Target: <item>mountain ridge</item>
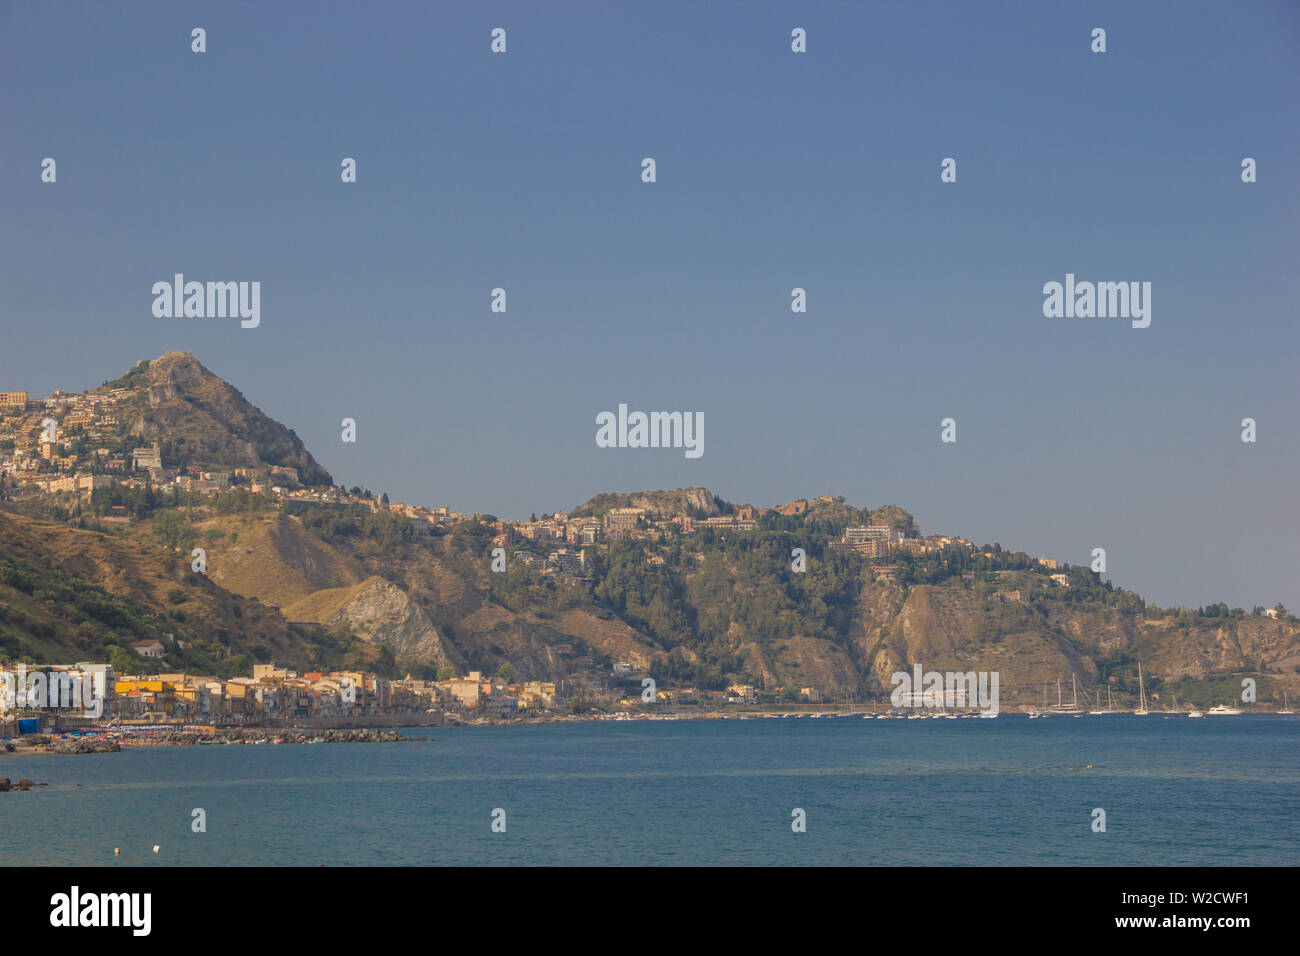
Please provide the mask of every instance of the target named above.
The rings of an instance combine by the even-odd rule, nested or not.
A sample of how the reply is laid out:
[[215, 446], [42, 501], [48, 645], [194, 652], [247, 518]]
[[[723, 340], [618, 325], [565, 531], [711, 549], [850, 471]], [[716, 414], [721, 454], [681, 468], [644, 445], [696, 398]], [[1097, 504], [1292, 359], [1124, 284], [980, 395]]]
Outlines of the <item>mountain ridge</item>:
[[[21, 493], [0, 510], [0, 658], [121, 653], [131, 634], [174, 634], [166, 665], [228, 669], [271, 659], [307, 667], [345, 660], [387, 670], [475, 669], [541, 679], [597, 679], [618, 664], [654, 674], [664, 686], [723, 687], [735, 681], [786, 692], [880, 693], [895, 670], [993, 668], [1004, 672], [1010, 698], [1064, 673], [1126, 694], [1137, 659], [1155, 690], [1165, 681], [1189, 702], [1201, 687], [1246, 673], [1300, 693], [1300, 625], [1286, 612], [1277, 620], [1216, 604], [1196, 612], [1155, 608], [1084, 569], [937, 535], [921, 543], [912, 514], [895, 505], [859, 509], [830, 494], [769, 507], [732, 504], [705, 487], [595, 494], [568, 514], [531, 523], [394, 511], [372, 497], [343, 496], [292, 431], [267, 417], [189, 353], [169, 352], [86, 394], [119, 397], [118, 426], [133, 440], [158, 441], [165, 469], [299, 468], [300, 484], [329, 489], [331, 498], [277, 498], [253, 482], [184, 493], [161, 474], [82, 492]], [[594, 523], [598, 543], [555, 539]], [[204, 547], [208, 566], [201, 575], [187, 569], [192, 548]], [[64, 608], [79, 581], [86, 590], [85, 608]], [[505, 574], [490, 570], [496, 547], [509, 555]], [[547, 557], [558, 550], [582, 556], [580, 566]], [[883, 534], [898, 550], [875, 551], [870, 541]], [[794, 548], [805, 551], [806, 569], [791, 566]]]

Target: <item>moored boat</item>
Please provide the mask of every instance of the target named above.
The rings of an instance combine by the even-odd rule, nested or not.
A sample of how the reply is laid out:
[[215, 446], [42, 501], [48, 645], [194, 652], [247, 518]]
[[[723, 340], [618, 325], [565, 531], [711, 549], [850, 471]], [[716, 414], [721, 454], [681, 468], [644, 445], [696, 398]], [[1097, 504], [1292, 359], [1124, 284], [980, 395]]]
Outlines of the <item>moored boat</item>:
[[1134, 714], [1140, 716], [1144, 716], [1149, 714], [1146, 701], [1143, 677], [1141, 667], [1141, 663], [1139, 660], [1140, 705], [1138, 709], [1135, 709]]
[[1227, 705], [1217, 705], [1210, 708], [1207, 713], [1211, 715], [1238, 715], [1241, 713], [1240, 709]]

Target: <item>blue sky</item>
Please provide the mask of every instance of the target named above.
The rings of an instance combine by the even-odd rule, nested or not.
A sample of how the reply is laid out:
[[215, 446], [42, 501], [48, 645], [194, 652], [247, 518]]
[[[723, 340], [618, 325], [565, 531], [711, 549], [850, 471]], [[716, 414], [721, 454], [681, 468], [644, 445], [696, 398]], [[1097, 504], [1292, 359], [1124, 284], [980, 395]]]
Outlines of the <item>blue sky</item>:
[[[1161, 604], [1300, 605], [1297, 357], [1300, 7], [1292, 3], [448, 4], [398, 5], [18, 3], [0, 8], [0, 388], [84, 390], [170, 349], [185, 349], [302, 437], [337, 480], [404, 500], [515, 517], [574, 507], [594, 493], [704, 485], [731, 501], [769, 504], [820, 493], [909, 508], [922, 526], [1080, 563], [1105, 546], [1111, 579]], [[150, 286], [178, 271], [193, 279], [261, 281], [262, 325], [246, 330], [233, 320], [154, 318]], [[1082, 280], [1152, 282], [1152, 326], [1138, 331], [1121, 319], [1045, 319], [1041, 286], [1070, 272]], [[628, 406], [705, 413], [705, 453], [595, 447], [596, 414]], [[940, 444], [939, 421], [957, 419], [958, 443]], [[358, 444], [339, 441], [344, 416], [358, 420]], [[507, 289], [508, 313], [489, 311], [491, 288]], [[1258, 443], [1240, 442], [1241, 418], [1258, 420]], [[340, 182], [342, 157], [358, 160], [358, 183]], [[58, 183], [39, 182], [43, 157], [57, 159]], [[958, 182], [939, 182], [942, 158], [957, 159]], [[507, 53], [490, 53], [490, 30], [507, 29]], [[789, 51], [793, 27], [807, 29], [808, 53]], [[1258, 160], [1258, 183], [1240, 182], [1244, 156]], [[793, 287], [807, 289], [809, 312], [790, 312]], [[190, 52], [192, 27], [207, 29], [207, 53]], [[640, 182], [644, 156], [656, 158], [658, 182]], [[1096, 26], [1107, 29], [1107, 53], [1089, 51]]]

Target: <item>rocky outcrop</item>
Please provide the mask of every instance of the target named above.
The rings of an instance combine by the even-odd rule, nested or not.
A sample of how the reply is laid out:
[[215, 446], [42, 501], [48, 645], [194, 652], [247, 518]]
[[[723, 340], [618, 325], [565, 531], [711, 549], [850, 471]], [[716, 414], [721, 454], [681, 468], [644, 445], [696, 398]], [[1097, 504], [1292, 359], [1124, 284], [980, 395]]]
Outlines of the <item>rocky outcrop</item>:
[[448, 656], [441, 637], [423, 610], [411, 601], [403, 591], [385, 580], [373, 578], [357, 587], [355, 594], [324, 622], [327, 627], [344, 629], [369, 642], [390, 648], [395, 656], [440, 665], [448, 661]]
[[669, 491], [656, 491], [625, 493], [605, 493], [596, 495], [571, 513], [575, 515], [587, 514], [600, 515], [614, 508], [642, 508], [662, 514], [699, 514], [705, 517], [721, 515], [718, 501], [709, 489], [700, 486]]
[[81, 738], [54, 741], [49, 748], [49, 752], [61, 754], [91, 754], [119, 752], [121, 748], [117, 740], [105, 738]]

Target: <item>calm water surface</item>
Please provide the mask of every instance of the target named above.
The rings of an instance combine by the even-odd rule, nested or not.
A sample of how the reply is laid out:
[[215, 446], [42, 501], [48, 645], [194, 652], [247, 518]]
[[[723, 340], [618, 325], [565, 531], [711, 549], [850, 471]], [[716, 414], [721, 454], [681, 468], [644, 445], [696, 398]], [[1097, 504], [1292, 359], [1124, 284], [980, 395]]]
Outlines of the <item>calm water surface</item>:
[[[1300, 861], [1300, 720], [1244, 716], [1196, 720], [1125, 716], [1029, 719], [1004, 715], [996, 720], [761, 719], [418, 729], [407, 733], [437, 738], [426, 743], [229, 746], [136, 749], [108, 755], [0, 756], [0, 776], [50, 782], [49, 788], [0, 795], [0, 865], [437, 865], [602, 864], [909, 865], [1294, 865]], [[1099, 806], [1107, 813], [1107, 833], [1091, 832], [1091, 812]], [[191, 833], [191, 810], [207, 811], [207, 833]], [[807, 833], [791, 832], [791, 810], [806, 810]], [[506, 833], [491, 832], [492, 810], [506, 809]]]

